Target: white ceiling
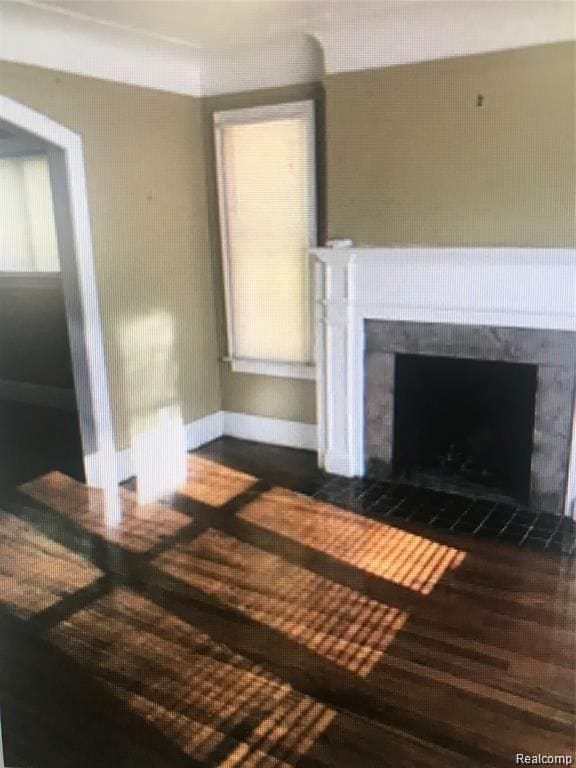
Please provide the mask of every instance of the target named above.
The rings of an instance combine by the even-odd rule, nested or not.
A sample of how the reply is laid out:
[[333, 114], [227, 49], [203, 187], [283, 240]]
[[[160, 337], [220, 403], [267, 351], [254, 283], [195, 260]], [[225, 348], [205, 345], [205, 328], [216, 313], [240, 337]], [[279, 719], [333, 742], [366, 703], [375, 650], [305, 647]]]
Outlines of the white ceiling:
[[492, 15], [506, 5], [520, 12], [523, 6], [531, 9], [536, 16], [542, 6], [546, 7], [551, 18], [574, 6], [573, 1], [535, 0], [455, 0], [448, 2], [440, 0], [29, 0], [31, 5], [42, 6], [58, 12], [127, 30], [139, 32], [164, 40], [203, 49], [219, 49], [233, 45], [250, 45], [296, 34], [319, 34], [361, 24], [368, 29], [393, 23], [401, 15], [407, 23], [418, 24], [419, 18], [448, 8], [453, 15], [463, 12], [474, 15], [478, 8], [484, 16]]
[[5, 0], [0, 3], [0, 58], [35, 64], [196, 95], [283, 84], [321, 78], [325, 71], [336, 72], [573, 39], [576, 35], [574, 0], [161, 0]]
[[325, 3], [305, 0], [268, 0], [260, 3], [248, 0], [38, 0], [37, 4], [56, 10], [156, 36], [162, 39], [199, 48], [218, 48], [234, 44], [252, 43], [256, 40], [272, 39], [287, 33], [303, 33], [309, 30], [311, 13], [315, 5], [317, 13]]

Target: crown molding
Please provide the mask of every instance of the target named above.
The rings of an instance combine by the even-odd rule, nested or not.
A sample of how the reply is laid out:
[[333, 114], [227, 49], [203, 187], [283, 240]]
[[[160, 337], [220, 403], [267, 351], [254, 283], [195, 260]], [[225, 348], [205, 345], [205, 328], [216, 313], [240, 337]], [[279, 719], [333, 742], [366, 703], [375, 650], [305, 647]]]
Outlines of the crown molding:
[[522, 2], [494, 2], [478, 0], [474, 2], [436, 2], [396, 5], [383, 15], [370, 27], [365, 23], [356, 23], [343, 30], [330, 29], [317, 32], [315, 36], [324, 53], [325, 70], [328, 75], [485, 53], [574, 40], [576, 36], [576, 5], [572, 2]]
[[122, 83], [198, 97], [287, 85], [321, 79], [323, 75], [322, 53], [315, 39], [310, 35], [287, 36], [256, 47], [238, 47], [217, 51], [200, 51], [197, 47], [107, 23], [96, 22], [76, 14], [65, 13], [27, 2], [0, 2], [0, 26], [2, 33], [0, 59]]
[[29, 0], [25, 2], [0, 2], [1, 59], [122, 83], [198, 97], [274, 87], [318, 80], [328, 75], [572, 40], [576, 39], [576, 7], [572, 1], [518, 0], [513, 2], [477, 0], [384, 3], [353, 6], [357, 12], [341, 19], [337, 12], [318, 20], [309, 19], [306, 24], [310, 31], [292, 32], [262, 44], [213, 50], [202, 50], [193, 44], [43, 6]]
[[208, 96], [311, 82], [324, 79], [323, 53], [321, 47], [312, 35], [298, 35], [275, 39], [273, 44], [260, 45], [256, 48], [242, 48], [230, 49], [204, 54], [203, 61], [202, 92], [204, 96]]
[[196, 48], [176, 44], [109, 25], [102, 25], [73, 16], [22, 3], [0, 2], [1, 59], [121, 83], [194, 96], [202, 96], [202, 69]]

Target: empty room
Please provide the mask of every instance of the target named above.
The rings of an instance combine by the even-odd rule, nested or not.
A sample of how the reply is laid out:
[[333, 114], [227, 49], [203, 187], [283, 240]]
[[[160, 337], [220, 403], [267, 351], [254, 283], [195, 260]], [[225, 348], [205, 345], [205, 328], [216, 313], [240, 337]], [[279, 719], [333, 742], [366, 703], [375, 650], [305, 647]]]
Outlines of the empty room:
[[504, 768], [515, 765], [571, 765], [576, 756], [576, 5], [565, 0], [0, 0], [0, 768], [236, 768]]

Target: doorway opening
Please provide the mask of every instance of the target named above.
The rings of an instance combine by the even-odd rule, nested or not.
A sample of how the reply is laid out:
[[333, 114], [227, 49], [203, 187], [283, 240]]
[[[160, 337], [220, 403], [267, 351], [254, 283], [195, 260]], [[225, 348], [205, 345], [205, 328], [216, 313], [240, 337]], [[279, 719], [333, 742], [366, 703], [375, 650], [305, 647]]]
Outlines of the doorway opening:
[[[0, 444], [4, 453], [0, 458], [15, 478], [24, 478], [36, 469], [58, 468], [96, 487], [115, 491], [117, 484], [116, 457], [98, 299], [93, 259], [82, 144], [80, 137], [47, 117], [0, 94], [0, 158], [13, 158], [13, 162], [4, 164], [5, 179], [20, 179], [17, 186], [4, 185], [6, 201], [14, 208], [3, 223], [3, 248], [0, 265], [2, 323], [11, 323], [13, 334], [0, 336]], [[47, 215], [46, 180], [52, 209], [51, 217]], [[35, 445], [26, 439], [27, 434], [34, 435]], [[17, 456], [19, 446], [28, 447]]]

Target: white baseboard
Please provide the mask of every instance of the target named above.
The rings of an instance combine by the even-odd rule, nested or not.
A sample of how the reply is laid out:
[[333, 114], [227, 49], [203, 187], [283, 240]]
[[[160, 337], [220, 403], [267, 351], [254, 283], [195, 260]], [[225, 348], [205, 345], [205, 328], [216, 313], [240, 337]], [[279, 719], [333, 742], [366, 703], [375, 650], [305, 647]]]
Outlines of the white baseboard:
[[118, 484], [132, 477], [134, 473], [133, 467], [132, 452], [130, 448], [127, 448], [116, 453], [117, 478]]
[[316, 450], [317, 444], [317, 425], [298, 422], [225, 411], [223, 411], [223, 434], [234, 437], [289, 447]]
[[[249, 440], [289, 447], [316, 450], [317, 444], [317, 425], [226, 411], [219, 411], [185, 425], [187, 450], [193, 450], [224, 435]], [[134, 475], [134, 463], [131, 447], [117, 452], [117, 482], [123, 482]]]
[[219, 411], [199, 419], [186, 425], [186, 432], [187, 450], [193, 450], [223, 435], [223, 412]]
[[346, 477], [355, 477], [354, 473], [350, 470], [350, 460], [348, 455], [331, 451], [327, 451], [324, 456], [323, 465], [326, 472]]

